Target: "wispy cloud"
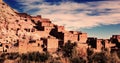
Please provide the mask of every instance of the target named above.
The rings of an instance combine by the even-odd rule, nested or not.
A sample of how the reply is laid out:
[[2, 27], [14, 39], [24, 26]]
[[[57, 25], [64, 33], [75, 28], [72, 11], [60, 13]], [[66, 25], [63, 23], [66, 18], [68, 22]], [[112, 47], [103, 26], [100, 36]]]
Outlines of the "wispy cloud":
[[27, 12], [33, 15], [37, 15], [39, 14], [43, 16], [43, 17], [50, 18], [52, 22], [59, 25], [63, 25], [69, 30], [77, 30], [81, 28], [89, 28], [98, 26], [102, 25], [119, 24], [120, 24], [120, 1], [105, 1], [93, 2], [83, 3], [67, 2], [62, 2], [58, 5], [56, 4], [52, 5], [48, 3], [43, 1], [44, 0], [17, 0], [17, 2], [21, 2], [19, 3], [26, 6], [22, 7], [24, 10], [24, 12]]
[[15, 0], [15, 1], [20, 3], [23, 4], [30, 4], [36, 2], [43, 2], [45, 0]]

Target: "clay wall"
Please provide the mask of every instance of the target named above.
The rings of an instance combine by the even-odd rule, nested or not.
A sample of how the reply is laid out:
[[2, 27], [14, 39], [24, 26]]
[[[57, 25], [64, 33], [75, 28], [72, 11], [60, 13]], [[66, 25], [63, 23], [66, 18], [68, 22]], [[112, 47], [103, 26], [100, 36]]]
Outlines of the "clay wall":
[[50, 35], [46, 32], [42, 31], [38, 31], [34, 32], [34, 33], [41, 37], [48, 37]]
[[102, 42], [104, 40], [100, 39], [97, 39], [96, 47], [97, 45], [96, 50], [97, 51], [101, 51], [102, 47], [103, 47]]
[[9, 43], [0, 43], [3, 45], [0, 47], [0, 51], [5, 52], [18, 52], [18, 47], [13, 47], [15, 46]]
[[64, 41], [65, 43], [68, 42], [69, 39], [72, 43], [74, 42], [78, 42], [78, 35], [77, 34], [73, 34], [70, 32], [65, 32], [64, 37]]
[[64, 32], [65, 31], [64, 26], [58, 26], [58, 32]]
[[0, 52], [3, 52], [3, 47], [0, 47]]
[[111, 37], [118, 40], [119, 43], [120, 41], [120, 35], [114, 35]]
[[9, 53], [14, 52], [19, 52], [19, 47], [9, 47], [11, 48], [7, 49], [7, 52], [11, 52]]
[[50, 19], [44, 18], [43, 18], [39, 20], [41, 21], [39, 22], [50, 23], [51, 23]]
[[53, 27], [54, 25], [54, 24], [47, 22], [41, 22], [41, 26], [49, 26]]
[[58, 39], [54, 38], [48, 38], [47, 41], [47, 50], [50, 52], [55, 52], [57, 50], [58, 46]]
[[27, 44], [28, 46], [27, 42], [19, 42], [19, 53], [27, 53]]
[[40, 21], [41, 17], [42, 16], [38, 15], [36, 16], [32, 16], [31, 19], [34, 20], [35, 23], [37, 23], [37, 21]]
[[88, 37], [87, 42], [87, 44], [90, 46], [88, 47], [95, 48], [97, 47], [96, 42], [97, 42], [97, 38], [93, 37]]
[[55, 27], [45, 26], [44, 28], [44, 32], [47, 32], [49, 35], [49, 32]]
[[77, 49], [80, 56], [84, 57], [87, 56], [87, 50], [88, 46], [89, 45], [85, 44], [78, 43]]
[[87, 39], [87, 33], [80, 33], [78, 39], [80, 43], [86, 43]]
[[37, 41], [34, 43], [29, 43], [27, 47], [27, 51], [30, 52], [35, 51], [39, 51], [39, 52], [43, 51], [42, 46], [41, 48], [42, 42], [43, 41]]
[[31, 16], [26, 13], [17, 13], [20, 17], [29, 18], [31, 18]]
[[108, 41], [110, 40], [106, 39], [105, 40], [105, 48], [106, 48], [110, 51], [111, 51], [111, 47], [117, 46], [116, 45]]

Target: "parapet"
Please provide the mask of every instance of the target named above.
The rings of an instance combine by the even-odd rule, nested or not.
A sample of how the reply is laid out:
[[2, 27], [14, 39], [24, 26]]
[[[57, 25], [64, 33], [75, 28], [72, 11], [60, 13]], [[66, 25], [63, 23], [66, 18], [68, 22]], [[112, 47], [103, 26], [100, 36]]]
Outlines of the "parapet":
[[39, 20], [43, 23], [51, 23], [50, 19], [44, 18], [43, 18]]
[[30, 18], [37, 19], [41, 19], [42, 18], [41, 15], [36, 15], [38, 16], [33, 16]]
[[104, 40], [102, 39], [97, 39], [97, 42], [102, 42]]
[[27, 16], [29, 14], [25, 13], [17, 13], [18, 15], [23, 16]]
[[42, 18], [41, 15], [38, 15], [35, 17]]
[[69, 31], [70, 33], [75, 34], [79, 34], [81, 32], [75, 31]]
[[88, 37], [88, 40], [97, 40], [97, 37]]
[[118, 38], [116, 39], [120, 38], [120, 35], [112, 35], [112, 38]]
[[19, 16], [24, 17], [32, 17], [26, 13], [17, 13]]
[[58, 31], [60, 32], [64, 31], [64, 26], [58, 26]]
[[64, 26], [58, 26], [58, 28], [64, 28]]

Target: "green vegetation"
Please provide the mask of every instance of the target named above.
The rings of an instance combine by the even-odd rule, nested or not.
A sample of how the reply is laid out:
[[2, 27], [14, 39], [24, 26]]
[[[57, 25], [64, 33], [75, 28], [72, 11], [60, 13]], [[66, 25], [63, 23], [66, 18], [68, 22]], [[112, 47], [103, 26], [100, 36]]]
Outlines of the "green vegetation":
[[69, 41], [66, 43], [65, 44], [62, 48], [63, 54], [64, 57], [68, 58], [70, 63], [86, 63], [86, 60], [79, 55], [77, 49], [76, 51], [77, 43], [76, 42], [72, 43]]
[[22, 63], [31, 62], [45, 62], [47, 59], [48, 61], [49, 55], [50, 57], [49, 53], [46, 52], [46, 53], [32, 52], [24, 54], [14, 53], [4, 53], [0, 55], [0, 63], [4, 63], [5, 60], [17, 60], [18, 63]]
[[71, 43], [69, 40], [68, 42], [64, 44], [65, 45], [61, 47], [60, 51], [58, 51], [55, 53], [50, 54], [49, 52], [30, 52], [21, 54], [17, 53], [4, 53], [0, 54], [0, 63], [5, 63], [3, 62], [7, 63], [5, 62], [9, 63], [8, 62], [10, 63], [10, 61], [14, 61], [11, 63], [15, 62], [13, 63], [119, 63], [120, 61], [120, 52], [119, 50], [115, 52], [110, 52], [106, 49], [103, 49], [102, 52], [96, 53], [98, 52], [93, 52], [95, 51], [91, 48], [88, 48], [87, 51], [87, 56], [84, 56], [80, 55], [78, 50], [77, 49], [77, 44], [75, 43]]
[[65, 44], [62, 48], [63, 53], [64, 57], [72, 57], [73, 49], [78, 45], [76, 43], [72, 43], [69, 41], [66, 43]]
[[38, 62], [45, 62], [47, 59], [48, 61], [49, 55], [50, 57], [49, 53], [46, 52], [46, 53], [33, 52], [29, 52], [31, 53], [23, 54], [20, 55], [21, 61], [25, 61]]
[[19, 53], [7, 53], [7, 59], [12, 60], [14, 60], [18, 58], [19, 57]]
[[70, 61], [72, 63], [86, 63], [86, 60], [81, 57], [74, 57], [76, 58], [71, 58]]
[[120, 59], [119, 60], [118, 56], [116, 52], [110, 53], [109, 51], [105, 50], [102, 51], [98, 53], [99, 52], [93, 52], [93, 49], [90, 49], [87, 51], [88, 55], [87, 57], [88, 61], [87, 59], [88, 63], [119, 63]]

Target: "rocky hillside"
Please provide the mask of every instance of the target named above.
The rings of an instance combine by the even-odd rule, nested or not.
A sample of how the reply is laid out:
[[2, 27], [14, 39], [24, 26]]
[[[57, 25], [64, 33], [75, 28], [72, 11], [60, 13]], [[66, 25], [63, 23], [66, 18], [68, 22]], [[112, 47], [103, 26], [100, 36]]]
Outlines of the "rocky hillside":
[[5, 42], [9, 42], [7, 43], [11, 42], [15, 42], [18, 38], [20, 39], [22, 35], [26, 34], [29, 35], [29, 33], [28, 33], [23, 29], [28, 26], [29, 27], [33, 27], [33, 23], [29, 22], [31, 21], [27, 22], [23, 20], [24, 18], [24, 16], [22, 20], [21, 17], [16, 13], [18, 12], [16, 12], [5, 3], [0, 3], [0, 41]]
[[[7, 42], [5, 41], [10, 42], [15, 42], [18, 38], [22, 40], [23, 37], [27, 37], [25, 38], [30, 39], [30, 37], [34, 37], [32, 38], [37, 37], [41, 37], [39, 35], [34, 32], [35, 33], [33, 33], [29, 31], [37, 30], [35, 27], [36, 25], [36, 23], [31, 22], [33, 21], [31, 16], [26, 14], [27, 13], [18, 13], [16, 12], [5, 3], [0, 3], [0, 40], [2, 40], [2, 42]], [[38, 17], [38, 19], [41, 19], [41, 18]], [[33, 18], [34, 20], [35, 15]], [[45, 19], [43, 19], [43, 20], [47, 20]], [[37, 32], [39, 31], [35, 31]]]
[[[3, 51], [16, 52], [21, 52], [21, 53], [29, 51], [42, 51], [47, 49], [48, 50], [53, 52], [54, 50], [54, 52], [59, 48], [61, 47], [59, 46], [63, 46], [63, 44], [69, 41], [74, 42], [80, 43], [80, 47], [79, 49], [84, 47], [84, 49], [83, 49], [84, 51], [87, 47], [86, 41], [87, 39], [87, 33], [78, 32], [72, 31], [66, 31], [64, 28], [64, 26], [59, 26], [55, 24], [53, 24], [50, 20], [46, 18], [42, 18], [40, 15], [34, 16], [29, 15], [25, 13], [19, 13], [15, 11], [5, 3], [3, 2], [1, 2], [0, 5], [0, 51], [5, 52]], [[17, 43], [17, 47], [15, 47], [16, 45]], [[42, 46], [44, 47], [41, 47]]]

